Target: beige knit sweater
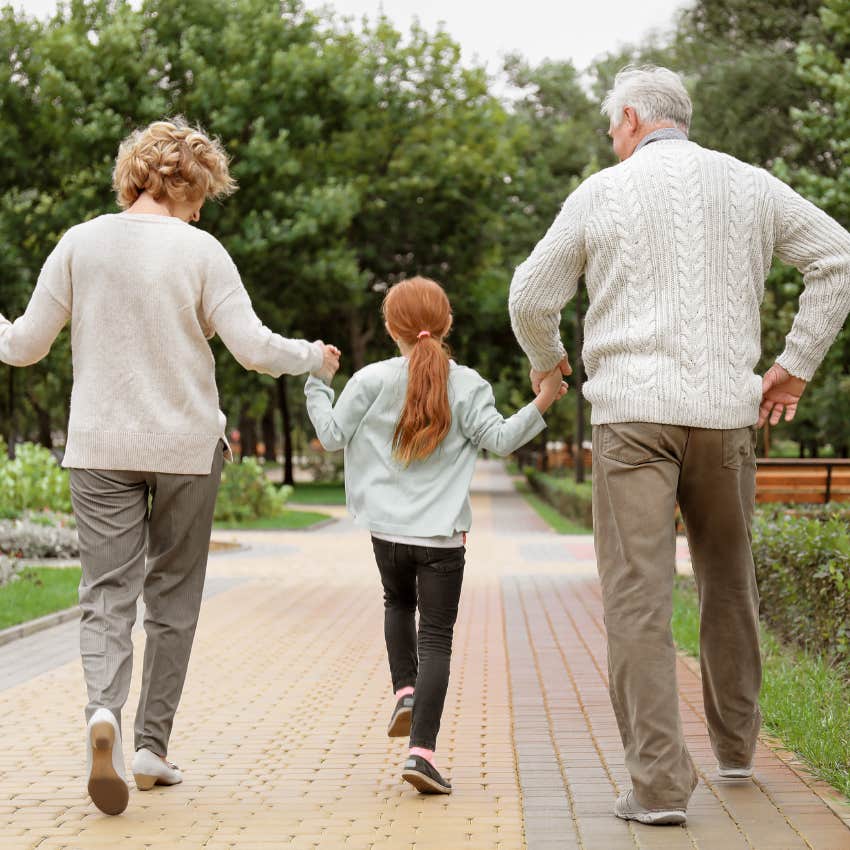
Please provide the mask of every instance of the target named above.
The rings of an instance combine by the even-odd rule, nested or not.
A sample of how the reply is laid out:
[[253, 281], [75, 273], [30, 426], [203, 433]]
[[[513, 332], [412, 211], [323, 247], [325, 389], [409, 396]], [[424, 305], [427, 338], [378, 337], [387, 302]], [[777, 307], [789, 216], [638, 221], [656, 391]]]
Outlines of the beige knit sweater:
[[509, 301], [514, 333], [536, 369], [552, 369], [565, 353], [559, 337], [560, 310], [574, 296], [580, 275], [585, 274], [588, 293], [583, 360], [588, 377], [583, 393], [592, 404], [593, 424], [640, 421], [710, 428], [736, 428], [755, 424], [761, 395], [761, 379], [753, 372], [761, 353], [759, 306], [773, 255], [803, 271], [805, 290], [779, 362], [790, 374], [810, 380], [850, 311], [850, 235], [831, 218], [767, 172], [685, 140], [661, 140], [645, 146], [623, 162], [589, 177], [567, 200], [548, 232], [513, 276]]
[[27, 366], [45, 357], [59, 332], [70, 318], [74, 378], [64, 467], [194, 474], [209, 474], [216, 446], [224, 436], [226, 420], [219, 407], [214, 358], [207, 340], [217, 334], [243, 367], [271, 375], [300, 374], [322, 366], [321, 345], [283, 338], [261, 325], [229, 254], [212, 235], [172, 217], [123, 213], [104, 215], [68, 230], [46, 261], [25, 314], [12, 324], [0, 314], [0, 360], [16, 366]]

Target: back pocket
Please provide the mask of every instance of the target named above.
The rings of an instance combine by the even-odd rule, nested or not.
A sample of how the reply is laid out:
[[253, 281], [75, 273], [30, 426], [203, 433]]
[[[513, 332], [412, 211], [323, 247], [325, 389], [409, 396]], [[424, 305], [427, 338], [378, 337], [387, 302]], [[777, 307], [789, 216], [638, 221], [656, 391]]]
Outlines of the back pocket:
[[656, 423], [618, 423], [599, 426], [604, 428], [601, 447], [603, 456], [608, 459], [629, 465], [638, 465], [659, 460], [663, 457], [660, 446], [664, 425]]
[[723, 454], [723, 467], [730, 469], [740, 469], [745, 465], [753, 465], [755, 461], [755, 451], [757, 435], [757, 431], [753, 426], [739, 429], [724, 430], [722, 434]]

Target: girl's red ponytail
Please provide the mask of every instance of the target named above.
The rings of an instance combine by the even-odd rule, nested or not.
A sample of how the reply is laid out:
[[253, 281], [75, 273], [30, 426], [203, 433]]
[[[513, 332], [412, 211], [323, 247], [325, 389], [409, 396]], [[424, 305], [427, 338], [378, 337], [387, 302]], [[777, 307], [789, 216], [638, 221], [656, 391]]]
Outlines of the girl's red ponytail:
[[383, 303], [384, 318], [392, 335], [410, 345], [407, 392], [404, 407], [395, 429], [393, 447], [395, 456], [406, 464], [425, 459], [432, 454], [449, 432], [452, 418], [448, 395], [449, 351], [443, 340], [450, 330], [452, 322], [451, 309], [446, 293], [438, 283], [422, 277], [416, 277], [396, 284], [389, 291]]

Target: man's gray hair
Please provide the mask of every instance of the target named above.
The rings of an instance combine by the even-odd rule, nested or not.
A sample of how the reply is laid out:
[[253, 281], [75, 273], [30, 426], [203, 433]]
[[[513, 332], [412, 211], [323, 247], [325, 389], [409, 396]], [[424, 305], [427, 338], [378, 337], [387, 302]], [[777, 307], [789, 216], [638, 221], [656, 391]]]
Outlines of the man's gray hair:
[[651, 66], [638, 67], [630, 65], [620, 70], [615, 77], [614, 85], [604, 98], [601, 110], [603, 114], [607, 114], [613, 127], [622, 123], [624, 108], [628, 106], [634, 108], [641, 122], [652, 123], [670, 121], [685, 131], [689, 129], [692, 113], [692, 102], [679, 76], [667, 68]]

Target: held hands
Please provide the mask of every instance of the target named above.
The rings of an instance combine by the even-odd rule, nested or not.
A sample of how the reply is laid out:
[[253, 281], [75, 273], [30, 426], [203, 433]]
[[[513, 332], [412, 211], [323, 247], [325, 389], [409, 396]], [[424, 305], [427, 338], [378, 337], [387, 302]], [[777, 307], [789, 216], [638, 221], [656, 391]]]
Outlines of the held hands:
[[335, 346], [323, 343], [320, 339], [316, 341], [323, 347], [323, 362], [321, 368], [313, 372], [314, 375], [329, 384], [330, 384], [340, 365], [341, 351]]
[[558, 372], [564, 376], [570, 376], [573, 372], [566, 353], [562, 360], [549, 372], [544, 372], [533, 369], [530, 370], [530, 376], [533, 392], [539, 395], [541, 387], [541, 381], [548, 375]]
[[774, 364], [765, 374], [763, 378], [763, 393], [757, 425], [760, 429], [769, 419], [771, 426], [779, 423], [783, 415], [786, 421], [791, 421], [795, 416], [799, 400], [807, 385], [806, 381], [791, 375], [782, 367], [778, 364]]
[[557, 367], [549, 373], [542, 373], [542, 377], [538, 378], [538, 386], [537, 395], [534, 402], [541, 414], [545, 413], [552, 405], [556, 401], [566, 395], [568, 388], [566, 383], [562, 380], [562, 372], [560, 367]]

